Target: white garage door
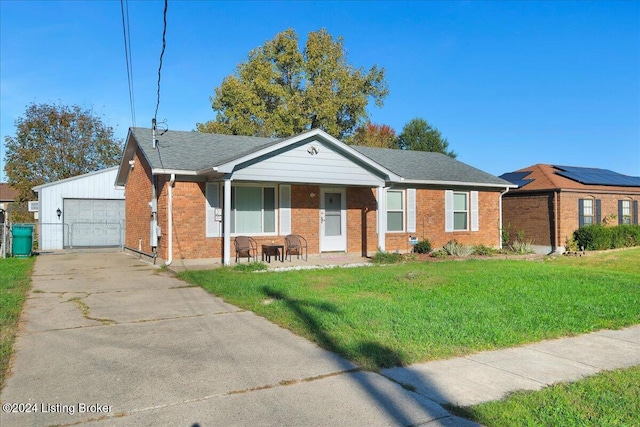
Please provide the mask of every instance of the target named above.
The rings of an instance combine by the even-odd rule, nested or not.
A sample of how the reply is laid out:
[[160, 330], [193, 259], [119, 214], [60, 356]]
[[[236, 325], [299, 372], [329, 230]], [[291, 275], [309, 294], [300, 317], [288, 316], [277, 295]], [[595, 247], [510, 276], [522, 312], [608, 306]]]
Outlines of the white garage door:
[[95, 247], [118, 246], [122, 245], [124, 236], [125, 200], [85, 199], [64, 199], [63, 207], [64, 222], [68, 227], [68, 237], [65, 235], [65, 247]]

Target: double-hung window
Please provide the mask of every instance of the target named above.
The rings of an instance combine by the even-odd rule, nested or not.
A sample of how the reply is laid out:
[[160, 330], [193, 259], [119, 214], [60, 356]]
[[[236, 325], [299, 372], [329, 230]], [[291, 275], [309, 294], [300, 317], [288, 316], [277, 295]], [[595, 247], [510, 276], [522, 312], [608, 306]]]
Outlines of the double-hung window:
[[231, 233], [240, 234], [264, 234], [275, 233], [276, 229], [276, 198], [275, 187], [265, 186], [233, 186], [231, 194], [231, 214], [230, 223]]
[[619, 200], [619, 224], [632, 224], [632, 219], [631, 200]]
[[445, 232], [467, 231], [476, 232], [480, 230], [480, 220], [479, 201], [480, 193], [477, 191], [463, 191], [445, 190]]
[[593, 199], [583, 199], [582, 212], [583, 221], [583, 225], [589, 225], [594, 224], [594, 212]]
[[404, 209], [405, 205], [404, 200], [404, 191], [400, 190], [388, 190], [386, 195], [387, 215], [387, 231], [391, 232], [396, 231], [404, 231], [404, 222], [405, 214]]
[[468, 220], [469, 216], [468, 205], [468, 192], [454, 192], [453, 195], [453, 229], [457, 231], [466, 230], [468, 229]]

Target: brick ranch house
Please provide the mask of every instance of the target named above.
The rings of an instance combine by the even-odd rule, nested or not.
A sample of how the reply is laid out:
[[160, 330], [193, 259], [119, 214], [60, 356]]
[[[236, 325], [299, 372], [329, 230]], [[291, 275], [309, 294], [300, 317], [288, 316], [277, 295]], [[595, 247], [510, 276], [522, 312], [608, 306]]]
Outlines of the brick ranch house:
[[511, 190], [503, 196], [503, 215], [504, 227], [511, 230], [511, 238], [518, 231], [524, 232], [525, 238], [530, 240], [538, 253], [565, 252], [565, 241], [571, 237], [575, 230], [587, 224], [638, 224], [638, 203], [640, 199], [640, 177], [633, 177], [602, 169], [542, 164], [537, 164], [520, 170], [501, 175], [502, 178], [518, 185], [517, 189]]
[[309, 254], [339, 252], [367, 256], [378, 250], [406, 252], [410, 250], [409, 237], [428, 238], [436, 248], [452, 239], [465, 244], [482, 244], [494, 247], [500, 246], [501, 194], [515, 185], [442, 154], [350, 146], [317, 129], [279, 140], [264, 138], [175, 131], [157, 132], [154, 140], [151, 128], [130, 128], [115, 184], [125, 186], [126, 222], [125, 248], [170, 263], [175, 259], [219, 259], [227, 266], [234, 257], [233, 240], [236, 235], [249, 235], [259, 243], [283, 243], [287, 234], [298, 234], [307, 238]]

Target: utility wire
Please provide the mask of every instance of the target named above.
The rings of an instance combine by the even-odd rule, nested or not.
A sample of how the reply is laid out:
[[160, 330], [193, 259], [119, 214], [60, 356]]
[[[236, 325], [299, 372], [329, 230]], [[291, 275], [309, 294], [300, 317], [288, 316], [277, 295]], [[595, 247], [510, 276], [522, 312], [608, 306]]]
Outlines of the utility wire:
[[[125, 55], [127, 72], [128, 86], [132, 123], [132, 127], [136, 127], [135, 108], [135, 104], [133, 80], [132, 60], [131, 58], [130, 31], [128, 7], [128, 0], [120, 0], [121, 5], [121, 9], [123, 32]], [[126, 2], [126, 8], [124, 7]]]
[[163, 56], [165, 51], [166, 45], [166, 36], [167, 20], [167, 16], [168, 0], [164, 0], [164, 8], [163, 17], [164, 21], [162, 39], [162, 50], [160, 56], [159, 66], [158, 71], [157, 96], [157, 100], [154, 117], [154, 120], [156, 120], [160, 101], [160, 89], [161, 75], [161, 71], [163, 60]]

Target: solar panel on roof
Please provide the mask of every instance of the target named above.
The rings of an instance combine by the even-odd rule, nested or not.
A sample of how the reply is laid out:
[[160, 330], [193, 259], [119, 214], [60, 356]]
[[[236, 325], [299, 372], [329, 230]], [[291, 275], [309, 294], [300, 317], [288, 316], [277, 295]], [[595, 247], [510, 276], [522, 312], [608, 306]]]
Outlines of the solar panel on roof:
[[629, 176], [605, 169], [565, 166], [560, 166], [554, 165], [553, 167], [558, 170], [556, 174], [581, 183], [589, 185], [598, 185], [640, 187], [640, 177]]
[[511, 173], [506, 173], [500, 176], [500, 178], [510, 182], [516, 185], [520, 188], [524, 186], [533, 181], [533, 179], [523, 179], [527, 176], [532, 172], [509, 172]]

